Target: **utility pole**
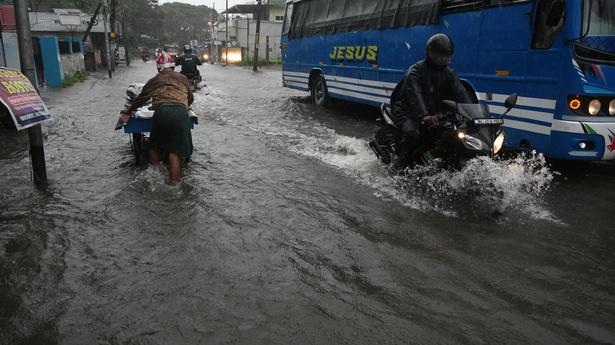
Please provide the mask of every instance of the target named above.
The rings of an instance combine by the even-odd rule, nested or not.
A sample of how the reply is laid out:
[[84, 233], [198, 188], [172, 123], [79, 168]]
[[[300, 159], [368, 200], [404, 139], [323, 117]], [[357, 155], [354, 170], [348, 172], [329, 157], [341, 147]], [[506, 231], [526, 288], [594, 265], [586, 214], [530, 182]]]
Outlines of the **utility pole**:
[[107, 0], [100, 0], [103, 4], [103, 19], [105, 35], [105, 44], [107, 59], [107, 63], [108, 73], [110, 80], [112, 77], [112, 72], [110, 47], [109, 38], [109, 34], [107, 22], [108, 6]]
[[[22, 73], [28, 78], [34, 87], [38, 90], [36, 80], [34, 58], [28, 10], [28, 0], [14, 0], [15, 15], [21, 68]], [[41, 125], [38, 124], [28, 129], [28, 133], [30, 145], [30, 153], [34, 180], [35, 184], [42, 184], [47, 182], [47, 178], [43, 139]]]
[[260, 38], [260, 22], [261, 4], [262, 0], [258, 0], [257, 5], [257, 20], [256, 24], [255, 41], [254, 57], [253, 64], [253, 70], [255, 73], [258, 69], [259, 44]]
[[122, 11], [122, 40], [124, 44], [125, 57], [126, 65], [130, 66], [129, 50], [128, 47], [129, 43], [127, 38], [126, 23], [125, 19], [126, 15], [126, 10], [123, 6]]
[[228, 64], [228, 38], [229, 40], [228, 33], [229, 30], [228, 25], [228, 0], [226, 0], [225, 22], [225, 32], [226, 36], [225, 47], [225, 66], [229, 65]]
[[249, 45], [250, 27], [249, 18], [246, 18], [247, 28], [246, 46], [247, 50], [246, 55], [248, 62], [249, 60], [250, 52]]

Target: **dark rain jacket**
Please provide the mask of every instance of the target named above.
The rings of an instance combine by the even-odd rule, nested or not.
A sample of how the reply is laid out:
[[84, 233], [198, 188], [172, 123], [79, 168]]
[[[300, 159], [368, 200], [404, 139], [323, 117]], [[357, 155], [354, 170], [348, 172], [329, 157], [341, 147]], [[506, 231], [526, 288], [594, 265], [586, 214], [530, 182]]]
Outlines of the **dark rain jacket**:
[[[427, 61], [423, 60], [411, 66], [406, 75], [391, 97], [391, 105], [396, 124], [406, 132], [405, 134], [410, 135], [418, 136], [421, 122], [424, 116], [443, 113], [442, 100], [451, 100], [461, 103], [471, 103], [470, 99], [464, 87], [453, 70], [447, 67], [443, 68], [432, 67]], [[406, 133], [412, 131], [416, 133]]]
[[198, 70], [197, 66], [202, 65], [202, 63], [198, 56], [191, 54], [185, 54], [180, 56], [176, 64], [182, 66], [181, 73], [187, 75], [198, 75]]

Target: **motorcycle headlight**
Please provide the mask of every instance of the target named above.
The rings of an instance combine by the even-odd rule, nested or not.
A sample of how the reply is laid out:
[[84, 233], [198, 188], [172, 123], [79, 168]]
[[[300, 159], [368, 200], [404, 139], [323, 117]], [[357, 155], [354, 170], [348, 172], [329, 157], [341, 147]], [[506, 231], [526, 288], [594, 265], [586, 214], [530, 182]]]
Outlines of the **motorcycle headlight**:
[[479, 151], [483, 151], [483, 143], [481, 140], [467, 134], [465, 134], [463, 138], [464, 143], [467, 148]]
[[614, 99], [610, 101], [609, 106], [609, 114], [613, 116], [615, 115], [615, 99]]
[[493, 153], [494, 155], [498, 153], [502, 148], [504, 143], [505, 135], [504, 137], [504, 132], [500, 132], [500, 133], [497, 137], [494, 142], [493, 149]]
[[588, 110], [589, 114], [593, 116], [597, 115], [600, 111], [601, 107], [601, 102], [597, 99], [593, 99], [589, 104]]

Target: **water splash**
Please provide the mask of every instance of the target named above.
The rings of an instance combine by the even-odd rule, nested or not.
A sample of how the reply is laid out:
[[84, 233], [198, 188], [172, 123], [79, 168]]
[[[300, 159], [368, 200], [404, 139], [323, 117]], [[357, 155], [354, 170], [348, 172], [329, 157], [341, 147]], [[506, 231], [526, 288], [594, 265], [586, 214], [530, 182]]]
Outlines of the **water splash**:
[[421, 166], [401, 172], [394, 172], [379, 162], [364, 139], [341, 135], [332, 129], [322, 125], [316, 121], [290, 118], [280, 119], [275, 124], [255, 121], [246, 125], [249, 129], [278, 139], [291, 152], [314, 158], [338, 169], [358, 182], [372, 188], [377, 197], [398, 202], [404, 206], [423, 211], [436, 212], [449, 216], [467, 218], [480, 218], [502, 215], [518, 220], [528, 218], [559, 222], [546, 206], [543, 197], [549, 190], [556, 173], [552, 172], [542, 155], [538, 154], [521, 155], [507, 159], [495, 160], [485, 157], [470, 160], [463, 169], [456, 171], [443, 170], [435, 166]]
[[429, 205], [435, 210], [453, 215], [467, 217], [481, 217], [487, 214], [504, 214], [508, 212], [524, 214], [534, 219], [541, 219], [553, 221], [558, 221], [547, 209], [544, 203], [544, 195], [548, 192], [557, 173], [550, 170], [542, 154], [529, 153], [506, 159], [498, 159], [494, 160], [488, 157], [481, 157], [470, 160], [460, 171], [442, 170], [434, 165], [416, 167], [411, 169], [407, 169], [394, 178], [395, 185], [406, 194], [408, 199], [419, 198]]
[[494, 160], [487, 157], [481, 157], [470, 160], [461, 170], [444, 170], [434, 165], [420, 166], [400, 172], [395, 172], [379, 163], [364, 140], [338, 135], [328, 140], [307, 136], [288, 148], [293, 152], [312, 157], [338, 168], [343, 172], [375, 190], [374, 194], [385, 199], [392, 199], [407, 207], [425, 211], [433, 211], [449, 216], [468, 218], [481, 218], [486, 216], [520, 214], [531, 218], [559, 222], [548, 210], [544, 202], [544, 196], [549, 190], [556, 175], [550, 168], [541, 154], [522, 154], [508, 159]]

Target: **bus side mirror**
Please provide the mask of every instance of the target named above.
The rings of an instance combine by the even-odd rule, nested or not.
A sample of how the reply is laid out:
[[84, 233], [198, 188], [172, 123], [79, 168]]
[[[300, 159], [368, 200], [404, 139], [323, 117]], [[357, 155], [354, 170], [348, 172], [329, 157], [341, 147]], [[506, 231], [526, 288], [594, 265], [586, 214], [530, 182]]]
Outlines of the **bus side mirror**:
[[507, 97], [507, 98], [504, 103], [505, 108], [506, 108], [509, 110], [516, 105], [517, 100], [518, 98], [518, 94], [516, 93], [514, 93]]
[[551, 7], [547, 15], [545, 24], [550, 27], [554, 27], [558, 26], [564, 13], [565, 7], [565, 2], [560, 0], [561, 1], [556, 1], [552, 3]]

